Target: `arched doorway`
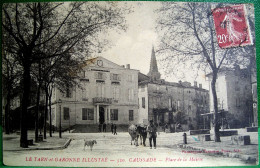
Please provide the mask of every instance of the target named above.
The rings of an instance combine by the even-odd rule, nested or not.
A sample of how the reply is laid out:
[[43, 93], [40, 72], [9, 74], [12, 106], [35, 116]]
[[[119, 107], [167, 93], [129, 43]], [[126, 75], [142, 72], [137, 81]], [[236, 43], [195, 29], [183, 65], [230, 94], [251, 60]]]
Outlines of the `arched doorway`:
[[102, 124], [105, 122], [105, 112], [104, 107], [99, 107], [99, 123]]

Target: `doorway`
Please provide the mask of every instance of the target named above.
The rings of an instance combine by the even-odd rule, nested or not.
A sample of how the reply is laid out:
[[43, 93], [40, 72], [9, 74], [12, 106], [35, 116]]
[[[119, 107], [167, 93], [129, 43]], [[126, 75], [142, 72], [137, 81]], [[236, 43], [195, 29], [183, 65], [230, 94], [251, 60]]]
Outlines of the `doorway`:
[[105, 112], [104, 107], [99, 107], [99, 123], [102, 124], [105, 122], [105, 113], [104, 115]]

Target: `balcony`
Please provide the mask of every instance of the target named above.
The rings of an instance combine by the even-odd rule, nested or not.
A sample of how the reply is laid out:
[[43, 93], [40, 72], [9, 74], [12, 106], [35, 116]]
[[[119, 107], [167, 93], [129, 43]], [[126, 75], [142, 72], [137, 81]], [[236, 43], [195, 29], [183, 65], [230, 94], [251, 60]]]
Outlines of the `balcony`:
[[112, 104], [112, 98], [106, 98], [100, 97], [97, 97], [93, 98], [93, 103], [95, 104], [99, 103], [108, 104]]

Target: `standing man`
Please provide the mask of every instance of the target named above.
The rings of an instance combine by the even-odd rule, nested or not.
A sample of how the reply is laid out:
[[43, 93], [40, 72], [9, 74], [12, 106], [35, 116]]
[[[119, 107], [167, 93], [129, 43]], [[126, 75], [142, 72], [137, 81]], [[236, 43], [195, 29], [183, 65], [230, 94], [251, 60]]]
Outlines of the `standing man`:
[[114, 125], [114, 136], [116, 134], [117, 136], [117, 131], [116, 133], [117, 127], [115, 123]]
[[106, 123], [104, 123], [103, 126], [103, 132], [106, 132]]
[[157, 130], [156, 126], [153, 124], [153, 120], [150, 120], [150, 123], [147, 128], [147, 132], [149, 133], [148, 137], [149, 136], [150, 149], [152, 149], [152, 142], [153, 140], [154, 148], [155, 150], [156, 148], [156, 141], [157, 133], [156, 135]]
[[112, 122], [111, 127], [111, 131], [113, 135], [114, 132], [114, 126]]

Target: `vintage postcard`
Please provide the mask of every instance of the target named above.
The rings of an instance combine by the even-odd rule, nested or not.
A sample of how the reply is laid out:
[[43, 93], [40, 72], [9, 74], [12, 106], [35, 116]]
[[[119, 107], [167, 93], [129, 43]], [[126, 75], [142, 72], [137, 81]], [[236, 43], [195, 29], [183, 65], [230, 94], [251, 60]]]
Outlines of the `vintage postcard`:
[[233, 166], [259, 166], [257, 77], [256, 62], [256, 3], [238, 3], [154, 1], [67, 1], [65, 2], [42, 2], [2, 3], [2, 121], [3, 165], [8, 166], [87, 167], [200, 167]]

